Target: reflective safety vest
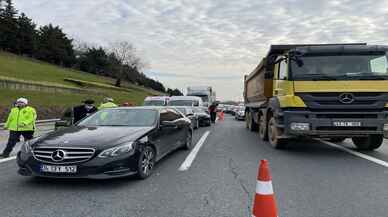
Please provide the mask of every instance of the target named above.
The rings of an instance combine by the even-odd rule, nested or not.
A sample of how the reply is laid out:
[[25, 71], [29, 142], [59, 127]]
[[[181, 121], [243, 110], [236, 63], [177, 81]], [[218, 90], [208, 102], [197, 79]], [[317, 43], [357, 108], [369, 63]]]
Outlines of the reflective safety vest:
[[118, 107], [115, 103], [111, 102], [109, 102], [101, 104], [98, 108], [98, 110], [106, 109], [107, 108], [111, 108]]
[[15, 107], [11, 109], [11, 111], [9, 115], [6, 123], [4, 127], [9, 130], [12, 131], [31, 131], [35, 130], [35, 124], [37, 117], [36, 110], [29, 106], [25, 106], [27, 107], [21, 108]]

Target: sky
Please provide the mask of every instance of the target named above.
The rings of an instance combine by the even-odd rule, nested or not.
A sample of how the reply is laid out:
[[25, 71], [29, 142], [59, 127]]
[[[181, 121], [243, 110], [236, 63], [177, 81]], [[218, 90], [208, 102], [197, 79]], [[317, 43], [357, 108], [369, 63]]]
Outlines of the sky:
[[254, 69], [265, 55], [271, 44], [304, 43], [342, 43], [365, 42], [369, 44], [388, 44], [388, 0], [260, 0], [110, 0], [14, 0], [16, 8], [30, 17], [39, 25], [52, 24], [58, 25], [75, 40], [95, 45], [107, 46], [118, 41], [129, 41], [136, 47], [137, 53], [148, 65], [144, 71], [147, 75], [162, 82], [165, 86], [185, 91], [187, 86], [212, 86], [216, 91], [219, 100], [243, 100], [243, 77]]

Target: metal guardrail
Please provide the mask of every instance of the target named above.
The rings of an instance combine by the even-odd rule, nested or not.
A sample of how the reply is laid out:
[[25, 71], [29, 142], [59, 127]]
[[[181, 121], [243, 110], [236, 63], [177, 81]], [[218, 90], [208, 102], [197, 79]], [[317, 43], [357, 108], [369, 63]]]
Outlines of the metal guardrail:
[[[38, 120], [37, 119], [36, 124], [46, 124], [55, 122], [61, 120], [59, 119], [49, 119], [45, 120]], [[5, 124], [6, 123], [0, 123], [0, 127], [3, 127]]]

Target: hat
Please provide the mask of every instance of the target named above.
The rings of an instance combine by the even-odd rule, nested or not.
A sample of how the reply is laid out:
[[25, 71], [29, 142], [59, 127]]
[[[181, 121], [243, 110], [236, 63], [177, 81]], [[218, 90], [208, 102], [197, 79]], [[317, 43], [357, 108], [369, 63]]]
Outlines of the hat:
[[86, 99], [88, 100], [83, 101], [83, 103], [90, 105], [95, 103], [95, 101], [91, 99]]
[[16, 101], [16, 103], [22, 103], [26, 105], [28, 104], [28, 100], [25, 98], [18, 98]]

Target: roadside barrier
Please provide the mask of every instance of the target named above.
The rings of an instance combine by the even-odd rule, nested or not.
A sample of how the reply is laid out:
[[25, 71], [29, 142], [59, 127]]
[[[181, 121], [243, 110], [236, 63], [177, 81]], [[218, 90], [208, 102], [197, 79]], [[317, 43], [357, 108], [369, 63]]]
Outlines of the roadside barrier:
[[[50, 124], [60, 120], [61, 119], [49, 119], [47, 120], [38, 120], [37, 119], [36, 124], [41, 125], [46, 124]], [[0, 123], [0, 127], [3, 127], [5, 124], [6, 123]]]
[[258, 172], [257, 180], [256, 191], [253, 207], [253, 212], [252, 217], [278, 217], [275, 197], [272, 184], [272, 180], [269, 169], [268, 162], [267, 160], [261, 160]]

